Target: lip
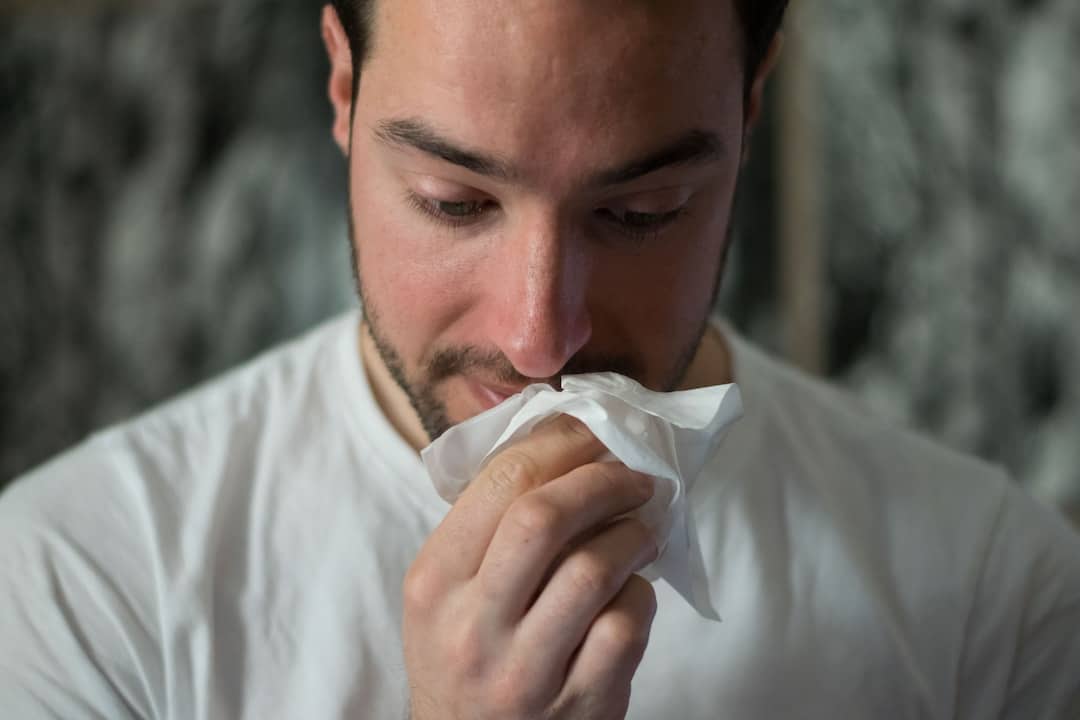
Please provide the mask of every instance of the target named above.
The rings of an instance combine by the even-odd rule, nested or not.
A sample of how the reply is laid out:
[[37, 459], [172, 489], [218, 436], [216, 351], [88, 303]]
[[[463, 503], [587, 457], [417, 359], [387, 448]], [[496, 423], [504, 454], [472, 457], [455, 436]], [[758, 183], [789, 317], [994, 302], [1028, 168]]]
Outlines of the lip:
[[488, 385], [473, 379], [467, 379], [466, 382], [470, 390], [481, 406], [483, 411], [485, 411], [497, 406], [510, 397], [521, 391], [519, 389]]

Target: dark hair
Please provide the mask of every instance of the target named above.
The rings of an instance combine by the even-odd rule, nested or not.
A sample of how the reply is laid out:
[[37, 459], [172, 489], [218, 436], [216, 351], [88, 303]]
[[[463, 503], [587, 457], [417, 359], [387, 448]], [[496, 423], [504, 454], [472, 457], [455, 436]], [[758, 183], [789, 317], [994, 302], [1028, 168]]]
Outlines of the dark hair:
[[[746, 90], [749, 91], [755, 72], [765, 56], [774, 37], [778, 31], [789, 0], [735, 0], [736, 7], [743, 25], [745, 45]], [[348, 38], [353, 59], [354, 81], [354, 94], [358, 85], [361, 69], [369, 54], [375, 0], [331, 0]]]

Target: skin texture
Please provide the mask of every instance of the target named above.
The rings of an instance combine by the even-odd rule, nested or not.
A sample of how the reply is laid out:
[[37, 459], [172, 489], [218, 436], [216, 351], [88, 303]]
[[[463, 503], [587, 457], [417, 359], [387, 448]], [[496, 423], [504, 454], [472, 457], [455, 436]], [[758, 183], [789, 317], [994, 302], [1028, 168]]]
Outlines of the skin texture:
[[[617, 370], [656, 390], [724, 383], [731, 376], [723, 339], [705, 328], [726, 249], [733, 197], [747, 134], [755, 119], [769, 58], [745, 104], [741, 40], [734, 6], [709, 0], [631, 1], [599, 0], [397, 0], [377, 5], [372, 49], [352, 104], [352, 67], [346, 39], [333, 9], [324, 10], [323, 33], [331, 64], [329, 94], [335, 110], [333, 136], [349, 158], [351, 235], [366, 316], [360, 348], [378, 401], [395, 427], [415, 447], [532, 381], [557, 382], [561, 372]], [[558, 417], [494, 459], [473, 483], [425, 545], [405, 579], [404, 639], [414, 718], [623, 718], [655, 608], [651, 586], [633, 574], [655, 556], [656, 542], [638, 521], [618, 518], [647, 500], [652, 483], [618, 464], [594, 462], [603, 449], [576, 421]]]

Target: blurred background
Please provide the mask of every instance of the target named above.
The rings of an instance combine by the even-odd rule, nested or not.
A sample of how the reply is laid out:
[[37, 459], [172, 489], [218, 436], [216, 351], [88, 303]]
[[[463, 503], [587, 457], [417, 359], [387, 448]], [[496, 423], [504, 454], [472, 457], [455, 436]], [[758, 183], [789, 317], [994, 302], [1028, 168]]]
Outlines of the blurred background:
[[[785, 60], [769, 92], [767, 118], [757, 135], [741, 192], [736, 246], [721, 295], [722, 309], [745, 335], [848, 389], [876, 412], [1008, 468], [1034, 494], [1080, 521], [1080, 235], [1074, 215], [1080, 203], [1080, 5], [1073, 0], [878, 0], [795, 0], [788, 22]], [[344, 165], [330, 141], [317, 0], [94, 0], [8, 3], [0, 13], [0, 485], [104, 425], [126, 418], [354, 304], [345, 226]]]

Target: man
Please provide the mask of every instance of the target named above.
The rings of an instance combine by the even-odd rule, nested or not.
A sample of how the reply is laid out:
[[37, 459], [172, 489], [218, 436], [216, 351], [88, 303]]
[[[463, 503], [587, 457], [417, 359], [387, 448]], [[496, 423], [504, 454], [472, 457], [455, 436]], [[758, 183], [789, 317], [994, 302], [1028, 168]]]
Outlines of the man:
[[[834, 392], [769, 360], [709, 315], [725, 254], [738, 169], [779, 44], [773, 37], [785, 2], [673, 0], [343, 0], [323, 13], [336, 139], [349, 161], [350, 219], [364, 318], [347, 315], [194, 394], [92, 440], [24, 478], [0, 502], [0, 704], [11, 717], [585, 718], [848, 717], [1070, 718], [1080, 706], [1080, 543], [1061, 521], [1017, 492], [1001, 473], [877, 423]], [[696, 483], [691, 499], [720, 623], [701, 618], [666, 585], [650, 586], [634, 574], [657, 554], [656, 539], [627, 514], [652, 495], [652, 482], [615, 463], [596, 462], [604, 449], [579, 423], [556, 417], [490, 462], [451, 509], [434, 494], [416, 452], [449, 427], [496, 405], [527, 384], [593, 370], [616, 370], [658, 391], [739, 382], [747, 410]]]

